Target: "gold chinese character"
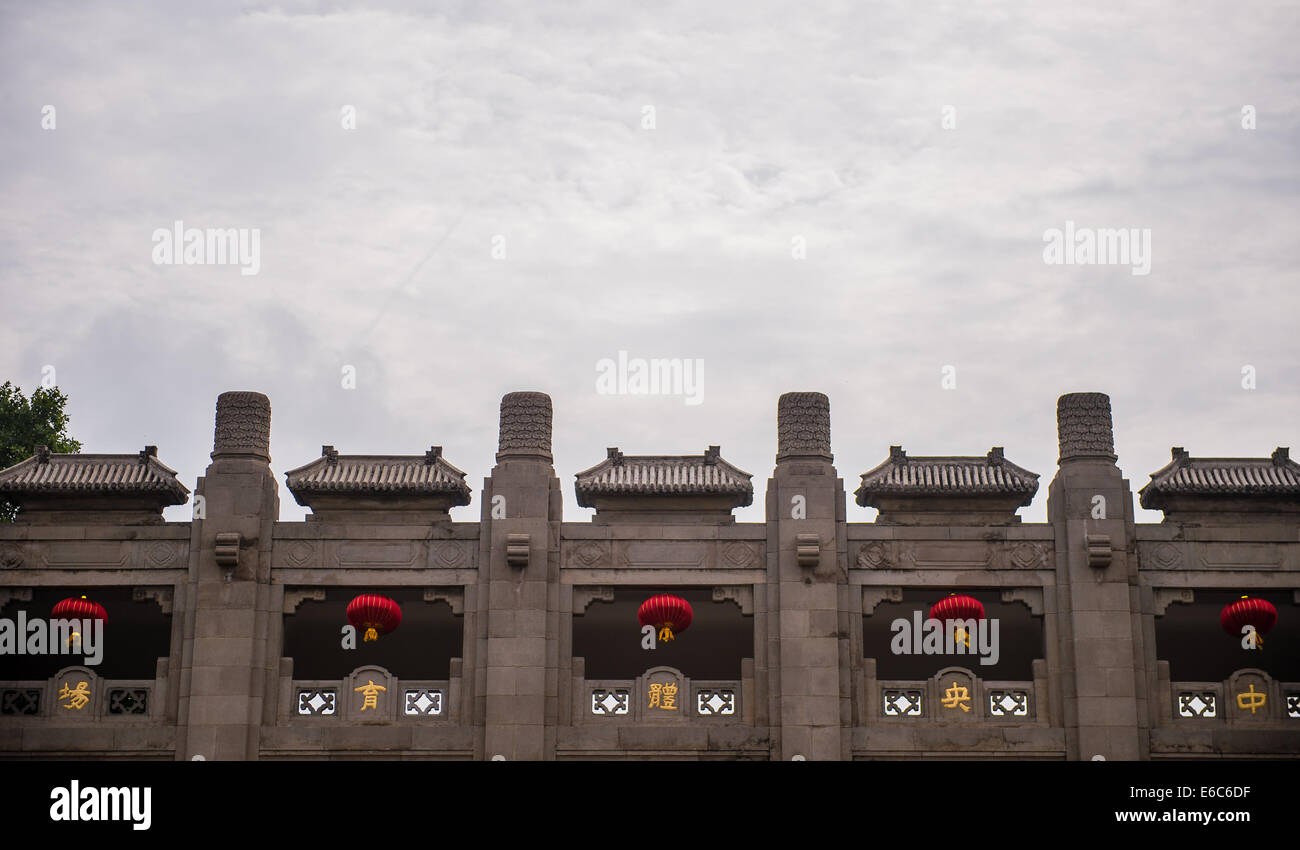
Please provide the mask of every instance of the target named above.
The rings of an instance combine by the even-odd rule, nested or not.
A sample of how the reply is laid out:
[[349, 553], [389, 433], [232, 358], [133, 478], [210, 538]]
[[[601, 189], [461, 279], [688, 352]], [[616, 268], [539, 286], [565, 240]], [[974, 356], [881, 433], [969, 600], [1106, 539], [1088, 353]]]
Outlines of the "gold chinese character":
[[1241, 709], [1249, 708], [1253, 716], [1256, 712], [1257, 708], [1263, 707], [1266, 701], [1266, 694], [1261, 692], [1256, 692], [1253, 683], [1249, 685], [1249, 691], [1236, 694], [1237, 705]]
[[944, 696], [941, 701], [945, 708], [959, 708], [966, 712], [971, 711], [970, 706], [966, 704], [970, 700], [968, 689], [963, 686], [959, 686], [955, 680], [952, 686], [944, 691]]
[[649, 688], [649, 703], [648, 708], [660, 708], [664, 710], [677, 710], [675, 699], [679, 687], [674, 683], [650, 683]]
[[62, 707], [69, 709], [81, 710], [88, 704], [90, 695], [87, 681], [79, 681], [75, 689], [72, 689], [66, 681], [59, 693], [58, 698], [60, 700], [68, 699], [70, 702]]
[[369, 680], [367, 685], [354, 688], [354, 692], [361, 692], [364, 696], [362, 711], [372, 708], [377, 709], [377, 699], [379, 691], [386, 691], [386, 687], [374, 685], [373, 680]]

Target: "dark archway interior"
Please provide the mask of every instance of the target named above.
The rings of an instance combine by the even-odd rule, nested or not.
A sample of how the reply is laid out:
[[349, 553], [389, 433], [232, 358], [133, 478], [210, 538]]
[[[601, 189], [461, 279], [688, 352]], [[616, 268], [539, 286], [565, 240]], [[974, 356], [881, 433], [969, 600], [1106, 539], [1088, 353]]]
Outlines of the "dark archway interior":
[[[1197, 589], [1192, 604], [1171, 603], [1164, 614], [1155, 620], [1157, 658], [1169, 662], [1171, 682], [1215, 682], [1225, 680], [1239, 668], [1260, 668], [1279, 681], [1300, 682], [1300, 607], [1294, 604], [1292, 590], [1240, 591], [1214, 591]], [[1229, 635], [1221, 626], [1219, 616], [1224, 606], [1239, 599], [1244, 595], [1266, 599], [1278, 609], [1277, 623], [1264, 639], [1262, 648], [1255, 650], [1243, 649], [1240, 636]]]
[[[585, 659], [585, 674], [587, 679], [631, 679], [656, 666], [672, 666], [689, 678], [734, 680], [741, 678], [741, 658], [753, 658], [754, 618], [743, 614], [735, 601], [713, 602], [711, 588], [692, 589], [617, 587], [613, 603], [593, 601], [582, 615], [573, 616], [573, 655]], [[641, 649], [642, 635], [637, 613], [641, 603], [656, 593], [671, 593], [685, 599], [693, 609], [693, 620], [688, 629], [671, 642], [657, 642], [654, 650]]]
[[890, 628], [895, 619], [912, 620], [914, 612], [920, 611], [922, 620], [928, 617], [929, 608], [952, 591], [946, 590], [903, 589], [903, 602], [883, 602], [863, 621], [864, 657], [877, 659], [877, 678], [885, 680], [910, 680], [927, 679], [947, 666], [964, 666], [984, 680], [1032, 681], [1032, 660], [1044, 658], [1043, 617], [1032, 615], [1027, 606], [1019, 602], [1002, 603], [999, 591], [960, 590], [984, 604], [986, 618], [998, 618], [998, 660], [996, 664], [982, 665], [979, 656], [972, 654], [935, 655], [917, 654], [895, 654], [890, 647], [896, 633]]
[[[446, 602], [424, 602], [422, 588], [389, 589], [369, 587], [327, 589], [325, 601], [306, 600], [300, 603], [294, 613], [284, 615], [284, 656], [294, 658], [293, 677], [297, 679], [340, 680], [360, 666], [373, 664], [383, 667], [396, 677], [409, 680], [448, 679], [450, 674], [450, 659], [462, 656], [463, 616], [454, 615]], [[342, 648], [343, 628], [348, 625], [346, 610], [351, 599], [362, 593], [376, 593], [393, 599], [401, 607], [402, 619], [396, 630], [371, 642], [363, 642], [361, 633], [356, 636], [356, 650]]]
[[[155, 679], [158, 659], [170, 655], [171, 619], [153, 599], [134, 601], [131, 588], [81, 587], [51, 588], [34, 588], [31, 602], [12, 600], [0, 611], [0, 616], [15, 621], [21, 609], [29, 620], [37, 618], [48, 623], [54, 606], [64, 598], [85, 596], [105, 607], [107, 618], [103, 631], [102, 661], [98, 666], [86, 664], [102, 679]], [[0, 653], [0, 681], [49, 679], [64, 667], [84, 664], [83, 655], [12, 655]]]

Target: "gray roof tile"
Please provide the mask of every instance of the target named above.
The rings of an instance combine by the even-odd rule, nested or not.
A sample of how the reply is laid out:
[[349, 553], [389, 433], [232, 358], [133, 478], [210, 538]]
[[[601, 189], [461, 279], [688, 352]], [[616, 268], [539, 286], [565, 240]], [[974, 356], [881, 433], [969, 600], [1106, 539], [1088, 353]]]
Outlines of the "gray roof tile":
[[330, 446], [323, 446], [321, 458], [286, 473], [287, 487], [296, 497], [314, 493], [347, 494], [388, 494], [397, 495], [448, 494], [453, 496], [455, 505], [470, 504], [470, 488], [464, 480], [466, 474], [442, 458], [440, 445], [421, 455], [405, 456], [383, 455], [340, 455]]
[[0, 494], [16, 496], [98, 495], [103, 494], [130, 496], [159, 494], [163, 504], [183, 504], [188, 500], [189, 490], [177, 479], [175, 471], [157, 460], [155, 446], [149, 446], [137, 454], [95, 454], [53, 453], [39, 446], [35, 455], [0, 472]]
[[952, 495], [956, 496], [1003, 495], [1019, 495], [1023, 497], [1021, 504], [1028, 506], [1037, 490], [1039, 476], [1005, 459], [1002, 447], [994, 447], [987, 456], [910, 457], [898, 446], [892, 446], [889, 459], [861, 476], [861, 484], [855, 493], [858, 505], [869, 506], [880, 495]]
[[1288, 447], [1278, 447], [1269, 458], [1193, 458], [1181, 447], [1173, 447], [1171, 462], [1151, 475], [1151, 480], [1139, 492], [1140, 505], [1149, 509], [1158, 508], [1163, 496], [1300, 496], [1300, 464], [1290, 459]]
[[575, 487], [579, 506], [594, 507], [589, 498], [598, 495], [732, 495], [737, 507], [751, 505], [753, 497], [752, 476], [722, 459], [717, 446], [712, 446], [701, 456], [670, 456], [666, 455], [626, 456], [616, 448], [610, 448], [606, 459], [592, 468], [577, 474]]

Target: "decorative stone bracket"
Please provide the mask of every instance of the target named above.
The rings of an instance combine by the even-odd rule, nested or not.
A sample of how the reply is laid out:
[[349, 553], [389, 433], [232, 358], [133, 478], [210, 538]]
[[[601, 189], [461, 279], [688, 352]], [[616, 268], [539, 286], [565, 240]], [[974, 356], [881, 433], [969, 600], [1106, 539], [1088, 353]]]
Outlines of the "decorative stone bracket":
[[0, 609], [13, 600], [25, 602], [31, 602], [32, 598], [32, 587], [10, 587], [8, 588], [0, 588]]
[[151, 600], [157, 603], [163, 613], [169, 615], [173, 612], [174, 588], [168, 587], [133, 587], [132, 592], [133, 601], [141, 602]]
[[238, 567], [241, 536], [239, 532], [225, 532], [216, 534], [214, 542], [214, 552], [217, 565], [226, 571], [226, 581], [231, 581], [233, 572]]
[[530, 535], [525, 533], [511, 533], [506, 535], [506, 561], [509, 566], [525, 568], [529, 565], [530, 541]]
[[1163, 616], [1170, 605], [1175, 603], [1184, 604], [1194, 604], [1194, 589], [1190, 588], [1168, 587], [1158, 587], [1153, 589], [1154, 615]]
[[1102, 568], [1109, 566], [1112, 562], [1111, 539], [1109, 535], [1104, 534], [1086, 533], [1085, 538], [1089, 567]]
[[326, 590], [322, 588], [307, 588], [303, 589], [285, 590], [282, 609], [285, 614], [293, 614], [301, 603], [309, 599], [318, 602], [323, 602], [326, 598]]
[[462, 615], [464, 611], [464, 587], [436, 587], [423, 590], [422, 598], [426, 602], [433, 602], [442, 601], [449, 605], [454, 615]]
[[1002, 589], [1000, 593], [1000, 598], [1003, 603], [1019, 602], [1025, 605], [1034, 616], [1041, 616], [1044, 612], [1044, 596], [1042, 587], [1019, 587]]
[[902, 602], [902, 586], [890, 587], [862, 586], [862, 598], [863, 614], [869, 616], [873, 614], [875, 609], [883, 601], [895, 602]]
[[802, 533], [796, 535], [796, 547], [797, 563], [802, 567], [816, 567], [820, 562], [820, 537], [814, 533]]
[[712, 602], [719, 602], [732, 601], [739, 606], [742, 614], [749, 615], [754, 613], [754, 594], [752, 585], [738, 585], [736, 586], [716, 586], [712, 588]]
[[594, 601], [613, 603], [614, 599], [614, 586], [575, 586], [573, 590], [573, 614], [582, 615], [590, 604]]

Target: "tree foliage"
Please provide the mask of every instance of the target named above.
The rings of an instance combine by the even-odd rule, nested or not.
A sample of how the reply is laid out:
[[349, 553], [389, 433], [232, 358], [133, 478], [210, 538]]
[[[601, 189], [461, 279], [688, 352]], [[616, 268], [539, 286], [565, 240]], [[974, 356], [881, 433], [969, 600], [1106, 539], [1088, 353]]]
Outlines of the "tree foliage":
[[[36, 389], [29, 398], [25, 398], [20, 388], [7, 380], [0, 388], [0, 470], [9, 467], [33, 455], [37, 445], [47, 445], [52, 453], [78, 453], [83, 444], [67, 435], [68, 416], [65, 407], [68, 397], [56, 387]], [[17, 505], [0, 500], [0, 522], [12, 522], [18, 510]]]

